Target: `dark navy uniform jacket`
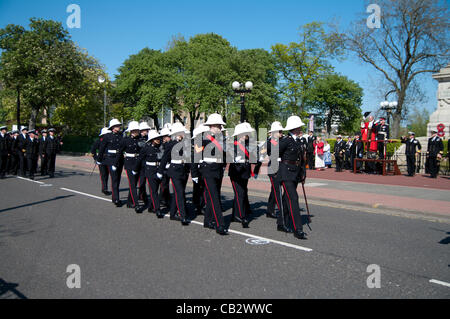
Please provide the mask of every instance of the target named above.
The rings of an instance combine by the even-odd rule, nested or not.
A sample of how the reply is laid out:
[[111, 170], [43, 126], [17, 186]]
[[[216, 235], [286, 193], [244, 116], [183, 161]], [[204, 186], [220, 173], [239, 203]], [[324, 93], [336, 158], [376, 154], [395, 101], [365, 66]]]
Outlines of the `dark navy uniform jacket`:
[[[167, 176], [174, 178], [187, 178], [189, 173], [190, 165], [186, 163], [185, 153], [183, 155], [183, 147], [182, 147], [185, 142], [184, 138], [182, 141], [171, 140], [165, 144], [164, 148], [164, 152], [158, 169], [158, 173], [163, 174], [164, 171], [167, 164], [170, 164], [167, 170]], [[172, 152], [173, 148], [179, 149], [176, 158], [172, 158]]]
[[281, 181], [295, 181], [299, 182], [303, 181], [306, 177], [306, 149], [305, 140], [301, 138], [295, 138], [291, 135], [284, 137], [280, 140], [280, 156], [281, 160], [278, 173], [278, 179]]
[[412, 140], [409, 138], [405, 139], [404, 138], [401, 142], [406, 144], [406, 148], [405, 153], [407, 155], [415, 155], [417, 151], [416, 148], [419, 150], [421, 150], [421, 146], [420, 142], [416, 139], [415, 138]]
[[4, 156], [11, 152], [10, 151], [10, 146], [11, 142], [10, 141], [10, 137], [6, 134], [2, 137], [0, 133], [0, 155]]
[[255, 166], [254, 171], [252, 171], [250, 160], [250, 155], [248, 146], [241, 143], [235, 140], [233, 150], [228, 150], [232, 152], [232, 158], [235, 159], [235, 163], [230, 163], [228, 172], [228, 176], [237, 179], [248, 179], [259, 173], [259, 170], [262, 164], [259, 160]]
[[98, 161], [105, 165], [112, 165], [116, 166], [118, 162], [121, 163], [122, 158], [117, 156], [120, 148], [120, 144], [123, 138], [122, 133], [118, 133], [109, 133], [104, 136], [103, 140], [100, 145], [98, 156]]
[[120, 141], [118, 155], [116, 159], [116, 164], [113, 164], [117, 167], [119, 164], [120, 159], [124, 156], [124, 166], [126, 170], [133, 170], [137, 173], [140, 169], [139, 155], [141, 148], [139, 145], [139, 136], [133, 137], [129, 136], [124, 138]]
[[33, 140], [28, 136], [25, 142], [24, 148], [26, 151], [25, 153], [27, 157], [33, 157], [38, 155], [39, 153], [39, 142], [37, 138], [34, 138]]
[[[141, 149], [138, 160], [139, 164], [141, 168], [145, 168], [145, 176], [150, 177], [156, 174], [158, 170], [160, 158], [159, 160], [160, 147], [155, 147], [150, 143], [146, 143], [144, 147]], [[137, 171], [138, 167], [135, 167], [135, 171]]]
[[438, 136], [437, 136], [433, 138], [430, 138], [428, 142], [428, 146], [427, 151], [428, 151], [430, 156], [435, 157], [440, 153], [442, 154], [444, 148], [442, 139]]
[[209, 132], [204, 134], [205, 137], [202, 141], [202, 161], [199, 166], [200, 173], [204, 177], [223, 178], [224, 173], [224, 169], [226, 166], [226, 154], [225, 143], [220, 141], [215, 138], [213, 134]]

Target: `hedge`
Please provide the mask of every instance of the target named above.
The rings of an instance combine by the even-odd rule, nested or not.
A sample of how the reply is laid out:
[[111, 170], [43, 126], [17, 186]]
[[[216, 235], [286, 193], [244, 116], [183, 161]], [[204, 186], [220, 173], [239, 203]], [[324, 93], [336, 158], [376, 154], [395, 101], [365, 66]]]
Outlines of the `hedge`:
[[77, 136], [71, 135], [67, 135], [63, 137], [63, 145], [62, 150], [63, 152], [84, 153], [89, 153], [93, 144], [98, 137]]

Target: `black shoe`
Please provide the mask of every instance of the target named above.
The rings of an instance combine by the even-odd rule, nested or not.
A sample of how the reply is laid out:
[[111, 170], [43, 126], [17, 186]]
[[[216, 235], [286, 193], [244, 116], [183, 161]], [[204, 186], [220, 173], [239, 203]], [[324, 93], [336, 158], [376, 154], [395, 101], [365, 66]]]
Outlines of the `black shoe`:
[[181, 219], [177, 216], [170, 216], [170, 220], [177, 221], [181, 221]]
[[135, 211], [137, 214], [141, 214], [143, 212], [144, 208], [143, 206], [139, 206], [139, 205], [135, 207]]
[[182, 218], [181, 220], [181, 224], [184, 226], [188, 226], [190, 223], [189, 222], [186, 218]]
[[112, 195], [112, 192], [105, 190], [101, 192], [105, 195], [108, 196]]
[[116, 207], [122, 207], [122, 202], [120, 201], [114, 201], [116, 202], [112, 202], [114, 203]]
[[149, 206], [147, 211], [149, 212], [147, 213], [154, 213], [153, 207]]
[[160, 211], [156, 212], [156, 215], [158, 219], [160, 219], [164, 218], [164, 214]]
[[297, 232], [299, 231], [295, 232], [294, 233], [294, 237], [298, 239], [305, 240], [307, 240], [306, 233], [302, 232]]
[[50, 178], [54, 178], [54, 174], [50, 174], [49, 177]]
[[267, 212], [266, 215], [267, 218], [277, 219], [277, 218], [276, 214], [271, 213]]
[[287, 227], [283, 225], [277, 225], [277, 230], [281, 232], [290, 233], [293, 231]]
[[34, 176], [30, 176], [29, 178], [30, 180], [34, 180], [35, 179]]
[[242, 227], [245, 228], [249, 228], [249, 221], [247, 219], [243, 219], [242, 222]]
[[223, 235], [228, 235], [228, 231], [226, 230], [225, 229], [223, 226], [219, 226], [221, 227], [216, 228], [216, 233], [218, 233], [220, 235], [225, 236]]

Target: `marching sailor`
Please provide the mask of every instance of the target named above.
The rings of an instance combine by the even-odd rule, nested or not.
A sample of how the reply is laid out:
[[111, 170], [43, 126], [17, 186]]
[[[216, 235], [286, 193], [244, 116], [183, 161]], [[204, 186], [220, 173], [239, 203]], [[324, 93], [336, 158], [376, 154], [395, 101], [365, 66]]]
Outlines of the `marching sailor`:
[[7, 132], [7, 128], [6, 126], [2, 126], [1, 128], [0, 126], [0, 179], [4, 179], [6, 174], [7, 168], [8, 157], [10, 153], [10, 139], [8, 135], [6, 134]]
[[102, 193], [108, 196], [112, 194], [108, 189], [108, 181], [109, 177], [108, 166], [98, 161], [98, 151], [103, 140], [105, 135], [111, 133], [111, 131], [106, 127], [102, 128], [102, 129], [98, 139], [95, 141], [91, 148], [91, 153], [99, 169], [101, 183], [102, 185]]
[[226, 166], [225, 144], [223, 140], [222, 130], [222, 126], [226, 125], [220, 114], [215, 113], [210, 115], [207, 121], [204, 125], [209, 127], [209, 131], [205, 133], [202, 142], [202, 146], [197, 152], [202, 152], [202, 157], [200, 165], [200, 172], [205, 183], [206, 203], [206, 207], [204, 221], [204, 227], [215, 229], [218, 234], [223, 235], [228, 235], [223, 216], [221, 204], [220, 191], [224, 174], [224, 170]]
[[137, 195], [137, 184], [139, 177], [140, 167], [138, 159], [140, 153], [139, 140], [140, 137], [139, 132], [139, 123], [136, 121], [131, 121], [128, 126], [126, 132], [131, 134], [130, 136], [124, 137], [120, 142], [117, 154], [115, 167], [119, 167], [119, 162], [123, 156], [125, 157], [124, 161], [124, 165], [129, 184], [129, 191], [127, 203], [127, 207], [135, 209], [136, 213], [142, 213], [143, 207], [139, 203], [139, 198]]
[[206, 202], [205, 185], [199, 169], [202, 152], [202, 147], [203, 133], [209, 132], [209, 127], [202, 124], [197, 128], [193, 130], [193, 137], [192, 135], [193, 146], [191, 170], [191, 175], [193, 183], [193, 192], [192, 199], [195, 210], [197, 216], [203, 214], [201, 209], [205, 208]]
[[19, 169], [20, 173], [19, 173], [21, 177], [25, 177], [26, 172], [27, 168], [27, 161], [24, 154], [25, 154], [25, 145], [28, 138], [28, 129], [27, 127], [23, 127], [20, 134], [17, 139], [17, 147], [19, 159]]
[[[304, 183], [306, 179], [306, 146], [302, 137], [302, 127], [305, 125], [298, 116], [291, 116], [287, 121], [285, 130], [289, 131], [289, 135], [280, 140], [280, 156], [281, 160], [278, 174], [278, 178], [284, 191], [283, 198], [283, 210], [288, 213], [293, 225], [293, 232], [295, 237], [303, 240], [307, 239], [303, 229], [302, 221], [298, 199], [297, 187], [299, 183]], [[278, 230], [288, 232], [290, 232], [286, 225], [282, 226], [278, 222]]]
[[25, 153], [24, 151], [24, 157], [27, 161], [28, 173], [30, 179], [34, 180], [34, 175], [36, 171], [37, 164], [39, 152], [39, 140], [38, 142], [36, 131], [32, 130], [28, 132], [27, 140], [26, 138], [24, 146]]
[[119, 157], [118, 154], [119, 149], [123, 136], [120, 132], [122, 124], [116, 119], [112, 119], [109, 124], [108, 129], [112, 132], [105, 135], [100, 145], [98, 156], [98, 162], [108, 166], [108, 170], [111, 176], [112, 201], [117, 207], [121, 207], [122, 203], [121, 204], [119, 190], [120, 182], [123, 166], [123, 157]]
[[345, 150], [345, 142], [343, 142], [342, 137], [343, 136], [339, 135], [334, 146], [334, 152], [336, 164], [336, 172], [342, 172], [343, 167], [343, 163]]
[[148, 209], [149, 213], [153, 211], [158, 218], [163, 218], [164, 214], [161, 213], [158, 192], [160, 181], [161, 180], [157, 177], [157, 173], [160, 159], [158, 155], [159, 155], [161, 143], [160, 136], [156, 130], [151, 130], [148, 135], [148, 139], [147, 142], [140, 152], [138, 162], [140, 162], [141, 167], [144, 167], [144, 174], [140, 176], [140, 180], [147, 180], [149, 188], [150, 199]]
[[50, 128], [48, 131], [49, 136], [46, 140], [46, 143], [44, 147], [45, 157], [47, 158], [48, 168], [49, 177], [54, 179], [55, 165], [57, 152], [59, 152], [60, 148], [63, 143], [55, 135], [56, 130], [54, 128]]
[[[139, 199], [143, 201], [146, 206], [148, 203], [148, 199], [146, 189], [146, 180], [145, 175], [146, 167], [147, 166], [143, 165], [141, 167], [141, 171], [139, 172], [138, 187], [138, 193]], [[149, 126], [147, 122], [142, 122], [139, 124], [140, 136], [139, 141], [139, 145], [142, 149], [146, 144], [148, 140], [148, 135], [151, 128]]]
[[[186, 149], [186, 138], [185, 140], [186, 128], [180, 123], [178, 122], [172, 125], [171, 130], [172, 140], [166, 144], [162, 158], [158, 169], [157, 178], [162, 179], [165, 167], [168, 163], [167, 175], [170, 180], [169, 188], [174, 192], [170, 194], [171, 198], [170, 209], [170, 219], [180, 221], [184, 227], [190, 224], [187, 218], [185, 191], [189, 171], [186, 166], [187, 164], [186, 157], [190, 157], [190, 141]], [[178, 217], [175, 215], [178, 211]]]
[[[170, 196], [169, 183], [169, 179], [167, 175], [167, 169], [171, 163], [167, 163], [165, 168], [163, 168], [162, 173], [163, 176], [161, 180], [161, 185], [159, 197], [161, 206], [170, 207]], [[171, 140], [170, 124], [166, 124], [160, 131], [161, 141], [161, 145], [162, 145], [159, 157], [160, 160], [166, 148]]]
[[[252, 160], [257, 160], [256, 159], [256, 153], [250, 154], [249, 147], [249, 134], [256, 132], [249, 123], [244, 122], [236, 126], [233, 136], [234, 140], [234, 147], [229, 151], [233, 160], [229, 166], [229, 174], [234, 193], [234, 198], [232, 214], [232, 220], [241, 223], [244, 229], [249, 227], [249, 217], [251, 213], [248, 195], [248, 180], [253, 176], [256, 180], [261, 164], [259, 161], [252, 172]], [[254, 159], [251, 158], [253, 154]]]
[[438, 162], [442, 159], [443, 151], [444, 148], [442, 139], [438, 136], [437, 137], [437, 133], [436, 129], [431, 131], [432, 135], [430, 139], [429, 137], [427, 151], [429, 163], [429, 169], [431, 177], [432, 178], [437, 178], [439, 171], [439, 166]]

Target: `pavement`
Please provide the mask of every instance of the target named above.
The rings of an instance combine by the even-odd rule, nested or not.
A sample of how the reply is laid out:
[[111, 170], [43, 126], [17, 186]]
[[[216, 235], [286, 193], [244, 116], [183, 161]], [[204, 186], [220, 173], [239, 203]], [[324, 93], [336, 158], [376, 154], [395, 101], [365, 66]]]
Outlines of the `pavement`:
[[[192, 216], [191, 225], [186, 227], [167, 218], [160, 220], [148, 212], [137, 216], [132, 209], [113, 207], [110, 198], [100, 193], [100, 181], [96, 172], [91, 177], [92, 159], [84, 158], [73, 159], [60, 156], [57, 160], [58, 170], [54, 179], [39, 177], [34, 181], [13, 176], [0, 181], [0, 298], [173, 298], [177, 299], [214, 298], [228, 299], [367, 298], [443, 298], [450, 299], [450, 228], [445, 211], [434, 212], [422, 211], [418, 216], [399, 210], [396, 216], [389, 210], [335, 201], [311, 200], [312, 232], [305, 227], [308, 237], [308, 241], [299, 241], [290, 234], [277, 233], [274, 220], [265, 217], [267, 192], [266, 181], [252, 181], [249, 197], [253, 214], [249, 229], [243, 229], [239, 224], [231, 223], [229, 235], [224, 237], [202, 227], [203, 216]], [[360, 183], [314, 178], [309, 178], [307, 188], [308, 197], [318, 189], [329, 194], [337, 192], [357, 193]], [[432, 189], [429, 193], [412, 186], [392, 194], [410, 200], [409, 191], [423, 194], [419, 200], [444, 201], [446, 190]], [[225, 221], [230, 222], [233, 193], [227, 186], [222, 190]], [[70, 288], [75, 273], [73, 269], [78, 269], [80, 276], [80, 288]], [[122, 201], [127, 197], [126, 180], [122, 180], [121, 193]], [[373, 187], [384, 186], [367, 182], [367, 187], [358, 191], [364, 194]], [[187, 188], [188, 207], [192, 213], [190, 186]], [[393, 192], [398, 186], [391, 186], [385, 193]]]

